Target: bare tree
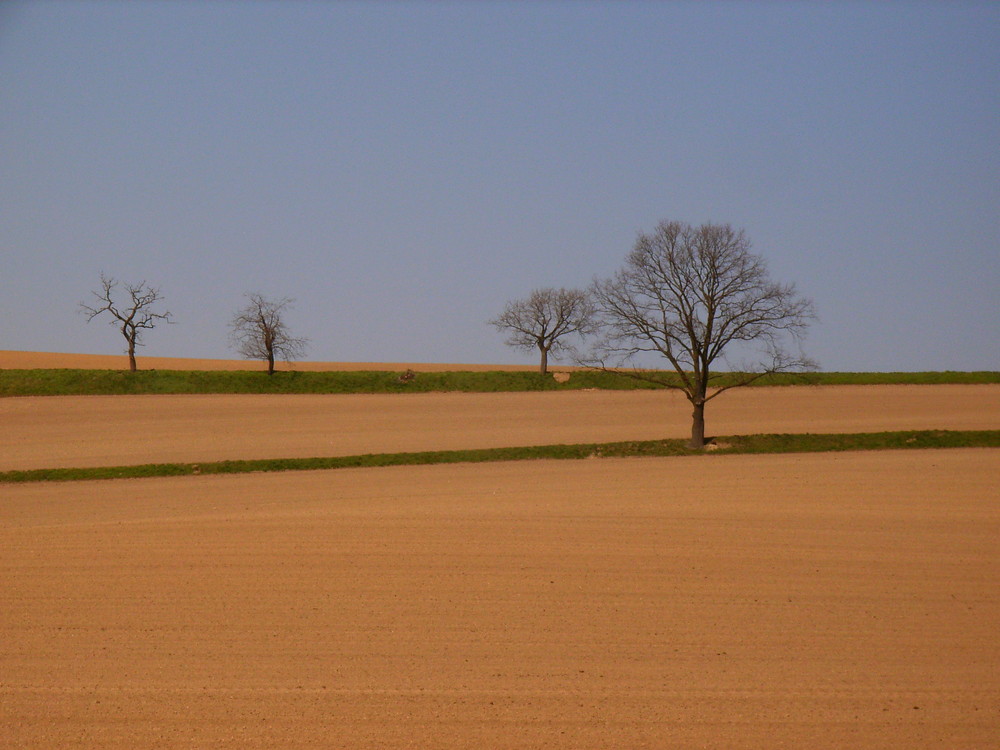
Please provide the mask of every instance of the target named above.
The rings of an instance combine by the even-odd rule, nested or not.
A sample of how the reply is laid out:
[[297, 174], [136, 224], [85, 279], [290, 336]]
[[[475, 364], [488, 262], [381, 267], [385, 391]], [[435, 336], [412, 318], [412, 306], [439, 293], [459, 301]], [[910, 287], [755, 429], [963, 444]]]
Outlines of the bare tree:
[[292, 305], [294, 300], [286, 297], [278, 300], [271, 300], [258, 293], [247, 293], [248, 304], [237, 312], [231, 322], [231, 338], [235, 347], [240, 354], [249, 359], [260, 359], [268, 362], [268, 375], [273, 375], [276, 356], [288, 363], [305, 355], [308, 339], [291, 336], [284, 320], [284, 314]]
[[[694, 409], [690, 446], [701, 449], [705, 441], [705, 403], [731, 388], [748, 385], [766, 374], [815, 368], [816, 364], [802, 354], [789, 354], [785, 344], [797, 345], [814, 316], [812, 301], [798, 297], [794, 285], [771, 282], [764, 260], [751, 252], [751, 243], [744, 233], [727, 225], [705, 224], [696, 228], [677, 222], [661, 222], [652, 234], [639, 236], [622, 269], [612, 279], [594, 282], [593, 292], [606, 334], [595, 350], [594, 362], [606, 370], [608, 359], [615, 360], [617, 369], [631, 362], [634, 366], [623, 374], [682, 391]], [[649, 352], [666, 357], [677, 377], [634, 367], [635, 357]], [[722, 377], [712, 370], [729, 346], [753, 358], [731, 370]]]
[[143, 345], [142, 339], [143, 331], [154, 328], [160, 320], [171, 324], [171, 313], [168, 311], [160, 313], [153, 309], [155, 305], [163, 300], [160, 290], [147, 284], [145, 280], [137, 284], [122, 283], [129, 300], [121, 304], [115, 302], [114, 297], [119, 281], [100, 273], [101, 290], [92, 292], [99, 302], [93, 306], [80, 302], [80, 312], [86, 315], [88, 323], [100, 314], [107, 312], [112, 316], [111, 325], [119, 328], [127, 343], [130, 371], [135, 372], [137, 368], [135, 354], [136, 347]]
[[594, 306], [588, 294], [581, 290], [545, 288], [533, 291], [527, 298], [509, 302], [502, 313], [490, 322], [498, 331], [510, 333], [505, 343], [513, 347], [529, 351], [536, 348], [540, 354], [539, 372], [547, 375], [549, 354], [556, 358], [567, 349], [566, 337], [573, 334], [586, 335], [592, 331], [594, 315]]

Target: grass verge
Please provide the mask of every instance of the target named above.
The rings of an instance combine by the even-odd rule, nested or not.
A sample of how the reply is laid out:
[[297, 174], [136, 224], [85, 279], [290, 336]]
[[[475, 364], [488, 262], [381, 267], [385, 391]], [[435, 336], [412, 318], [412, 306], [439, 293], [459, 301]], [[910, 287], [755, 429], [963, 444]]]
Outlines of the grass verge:
[[0, 483], [21, 483], [51, 481], [70, 481], [316, 470], [352, 468], [551, 459], [575, 459], [617, 457], [652, 457], [731, 454], [758, 454], [941, 448], [1000, 447], [1000, 430], [976, 431], [940, 431], [936, 430], [845, 434], [769, 434], [716, 437], [707, 450], [691, 450], [683, 439], [462, 450], [375, 454], [331, 457], [221, 461], [205, 463], [174, 463], [108, 467], [44, 469], [0, 472]]
[[[119, 370], [50, 369], [17, 370], [0, 370], [0, 396], [207, 394], [311, 394], [550, 391], [588, 389], [626, 390], [658, 388], [662, 386], [607, 372], [582, 370], [573, 372], [565, 383], [534, 372], [483, 371], [419, 372], [411, 379], [401, 378], [402, 373], [385, 371], [276, 372], [272, 377], [261, 371], [197, 371], [141, 370], [135, 373]], [[1000, 383], [1000, 372], [925, 372], [921, 373], [837, 373], [783, 374], [762, 378], [754, 386], [876, 384], [977, 384]], [[667, 381], [676, 381], [675, 373], [658, 373]], [[718, 384], [724, 386], [728, 375], [721, 374]]]

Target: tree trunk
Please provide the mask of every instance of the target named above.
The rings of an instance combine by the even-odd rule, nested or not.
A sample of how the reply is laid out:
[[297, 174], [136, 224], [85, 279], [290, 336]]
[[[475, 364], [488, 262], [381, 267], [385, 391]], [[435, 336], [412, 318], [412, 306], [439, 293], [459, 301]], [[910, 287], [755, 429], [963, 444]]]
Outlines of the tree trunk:
[[705, 444], [705, 426], [704, 413], [705, 405], [704, 401], [700, 401], [693, 403], [691, 440], [688, 444], [690, 448], [699, 449], [703, 448]]
[[128, 344], [129, 367], [131, 372], [137, 372], [137, 367], [135, 353], [136, 343], [134, 334], [130, 335], [125, 333]]
[[547, 375], [547, 369], [548, 349], [540, 345], [539, 344], [540, 356], [540, 362], [539, 371], [541, 375]]
[[268, 374], [269, 376], [274, 374], [274, 355], [273, 350], [268, 350]]

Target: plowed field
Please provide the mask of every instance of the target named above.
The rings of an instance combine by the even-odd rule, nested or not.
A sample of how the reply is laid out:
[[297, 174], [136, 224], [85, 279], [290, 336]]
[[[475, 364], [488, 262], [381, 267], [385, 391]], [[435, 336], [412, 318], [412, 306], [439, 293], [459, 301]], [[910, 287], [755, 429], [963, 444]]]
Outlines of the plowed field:
[[[653, 439], [688, 436], [691, 410], [682, 396], [668, 391], [569, 391], [548, 393], [356, 395], [269, 395], [32, 397], [0, 399], [0, 470], [256, 458], [310, 457], [371, 453]], [[946, 385], [942, 386], [809, 386], [734, 390], [709, 403], [706, 414], [709, 434], [861, 432], [913, 429], [993, 429], [1000, 425], [1000, 385]]]
[[[0, 747], [61, 748], [716, 748], [985, 748], [1000, 736], [1000, 450], [967, 450], [539, 462], [0, 486]], [[0, 468], [307, 455], [684, 436], [688, 410], [665, 394], [580, 393], [373, 397], [111, 397], [0, 400]], [[725, 394], [709, 408], [709, 432], [850, 431], [919, 428], [998, 428], [1000, 407], [994, 386], [882, 387], [759, 389]]]

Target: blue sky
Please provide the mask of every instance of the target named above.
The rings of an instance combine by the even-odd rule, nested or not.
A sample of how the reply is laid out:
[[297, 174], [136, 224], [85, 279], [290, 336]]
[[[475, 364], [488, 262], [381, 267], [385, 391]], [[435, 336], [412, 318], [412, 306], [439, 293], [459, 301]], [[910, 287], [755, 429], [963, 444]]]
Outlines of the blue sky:
[[311, 339], [309, 360], [532, 363], [485, 323], [508, 301], [543, 286], [584, 286], [619, 269], [637, 235], [666, 220], [727, 222], [745, 229], [779, 281], [792, 281], [819, 309], [805, 348], [827, 370], [1000, 370], [1000, 4], [984, 2], [215, 2], [39, 0], [0, 5], [0, 349], [120, 354], [123, 342], [113, 329], [76, 313], [101, 273], [159, 285], [178, 324], [151, 331], [139, 356], [233, 357], [226, 326], [247, 291], [297, 298], [289, 319], [293, 332]]

